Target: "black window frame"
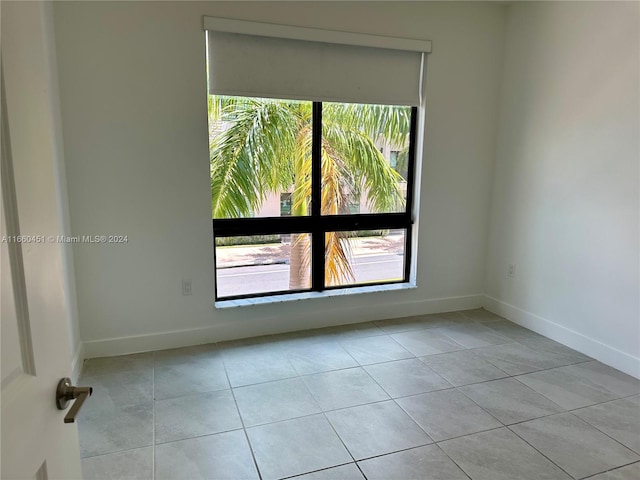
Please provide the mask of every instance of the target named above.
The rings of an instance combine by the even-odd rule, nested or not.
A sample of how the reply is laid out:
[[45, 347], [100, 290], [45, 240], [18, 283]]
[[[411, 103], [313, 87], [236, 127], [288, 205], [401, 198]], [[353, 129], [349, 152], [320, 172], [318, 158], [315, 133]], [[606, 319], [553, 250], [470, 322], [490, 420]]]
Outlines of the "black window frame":
[[[414, 178], [416, 155], [416, 137], [418, 110], [416, 106], [411, 107], [408, 160], [408, 172], [405, 211], [394, 213], [380, 213], [329, 215], [321, 215], [321, 180], [322, 102], [313, 101], [312, 120], [312, 189], [310, 214], [305, 216], [290, 216], [212, 219], [214, 259], [214, 272], [217, 272], [216, 245], [216, 238], [240, 236], [307, 233], [311, 235], [311, 287], [307, 289], [274, 291], [218, 297], [217, 277], [215, 283], [215, 301], [223, 301], [308, 292], [318, 292], [338, 289], [385, 285], [409, 282], [412, 253], [413, 204], [414, 200]], [[405, 229], [405, 245], [403, 279], [394, 281], [375, 282], [330, 286], [325, 285], [325, 236], [326, 232], [372, 230], [394, 230]]]

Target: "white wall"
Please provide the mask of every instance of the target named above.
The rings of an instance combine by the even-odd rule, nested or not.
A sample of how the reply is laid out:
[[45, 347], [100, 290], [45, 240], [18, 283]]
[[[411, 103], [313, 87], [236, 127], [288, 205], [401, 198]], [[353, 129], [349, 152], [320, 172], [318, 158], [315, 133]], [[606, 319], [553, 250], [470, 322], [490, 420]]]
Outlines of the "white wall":
[[[31, 190], [27, 197], [34, 201], [40, 193], [48, 200], [53, 198], [54, 204], [39, 207], [41, 218], [55, 222], [55, 227], [44, 223], [37, 226], [30, 234], [43, 235], [46, 231], [47, 225], [60, 235], [70, 235], [70, 225], [65, 168], [65, 161], [60, 110], [58, 78], [52, 6], [50, 2], [22, 4], [18, 2], [5, 2], [13, 15], [12, 20], [36, 22], [13, 27], [18, 31], [38, 27], [33, 33], [34, 44], [20, 43], [12, 45], [7, 40], [13, 31], [5, 29], [3, 36], [5, 43], [3, 68], [7, 83], [14, 80], [16, 91], [6, 93], [7, 97], [2, 100], [17, 109], [14, 115], [30, 118], [29, 125], [33, 130], [21, 130], [19, 123], [10, 134], [16, 142], [22, 142], [30, 147], [42, 147], [37, 151], [24, 152], [23, 159], [31, 159], [39, 155], [44, 163], [27, 168], [28, 174], [34, 174], [44, 183], [36, 186], [35, 176], [27, 182]], [[78, 318], [72, 250], [69, 244], [46, 245], [60, 251], [53, 255], [60, 258], [55, 267], [60, 269], [55, 278], [59, 277], [62, 283], [60, 290], [68, 329], [69, 344], [72, 357], [71, 377], [77, 378], [83, 360]], [[51, 160], [51, 183], [46, 183], [47, 178], [45, 162]], [[19, 64], [16, 71], [7, 71], [11, 57]], [[45, 185], [53, 191], [50, 197], [46, 197]], [[24, 103], [23, 94], [32, 101]], [[28, 211], [29, 205], [22, 205], [22, 210]], [[24, 251], [30, 251], [32, 246], [26, 245]], [[50, 293], [57, 291], [57, 284]], [[40, 44], [35, 40], [41, 37]], [[34, 19], [34, 15], [43, 17]]]
[[[72, 231], [76, 234], [125, 234], [130, 238], [127, 245], [76, 245], [74, 250], [81, 332], [89, 356], [157, 348], [322, 325], [477, 306], [482, 302], [490, 200], [491, 168], [494, 159], [505, 15], [506, 8], [498, 4], [353, 3], [298, 2], [277, 4], [245, 3], [56, 2], [54, 7]], [[427, 122], [420, 208], [418, 288], [400, 292], [347, 296], [256, 307], [217, 310], [213, 308], [213, 265], [205, 91], [205, 45], [201, 19], [204, 14], [218, 16], [433, 40], [427, 75]], [[181, 296], [181, 278], [193, 279], [193, 296]]]
[[[43, 34], [45, 38], [44, 47], [46, 51], [45, 60], [49, 63], [46, 65], [50, 90], [48, 96], [50, 112], [55, 166], [55, 179], [58, 221], [61, 234], [65, 236], [71, 236], [70, 216], [66, 170], [65, 153], [63, 139], [56, 51], [55, 46], [55, 37], [52, 2], [43, 2], [44, 17], [43, 28]], [[84, 358], [84, 354], [80, 334], [75, 273], [72, 244], [60, 243], [65, 298], [69, 328], [70, 343], [72, 355], [72, 380], [78, 380]]]
[[[639, 56], [639, 3], [543, 2], [512, 5], [508, 18], [504, 72], [487, 271], [488, 306], [499, 313], [634, 375], [640, 377], [639, 252]], [[516, 275], [509, 279], [506, 266], [516, 263]]]

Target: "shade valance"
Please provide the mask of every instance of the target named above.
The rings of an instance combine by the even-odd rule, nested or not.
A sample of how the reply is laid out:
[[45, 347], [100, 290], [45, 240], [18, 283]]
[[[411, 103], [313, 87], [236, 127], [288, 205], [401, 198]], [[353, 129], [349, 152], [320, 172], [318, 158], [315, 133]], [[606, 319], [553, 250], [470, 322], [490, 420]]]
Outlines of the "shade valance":
[[425, 55], [432, 49], [429, 41], [342, 32], [209, 17], [204, 17], [204, 26], [207, 31], [209, 90], [211, 94], [306, 100], [419, 106], [424, 75]]

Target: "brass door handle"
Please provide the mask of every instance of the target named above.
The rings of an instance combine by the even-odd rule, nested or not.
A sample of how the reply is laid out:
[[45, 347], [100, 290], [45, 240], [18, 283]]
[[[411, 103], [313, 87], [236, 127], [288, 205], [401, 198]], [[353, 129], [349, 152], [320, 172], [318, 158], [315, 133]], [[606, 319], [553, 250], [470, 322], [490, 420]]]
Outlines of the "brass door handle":
[[69, 378], [66, 377], [61, 379], [57, 386], [56, 395], [56, 405], [59, 410], [64, 410], [67, 406], [69, 401], [76, 400], [67, 414], [64, 418], [64, 423], [74, 423], [79, 410], [87, 398], [92, 395], [93, 387], [77, 387], [73, 386]]

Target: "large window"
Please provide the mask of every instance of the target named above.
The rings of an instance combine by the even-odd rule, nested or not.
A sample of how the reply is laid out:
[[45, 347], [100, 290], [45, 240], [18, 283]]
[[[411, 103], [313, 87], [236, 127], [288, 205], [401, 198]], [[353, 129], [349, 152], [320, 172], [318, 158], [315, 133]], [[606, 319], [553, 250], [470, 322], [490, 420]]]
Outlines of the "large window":
[[380, 143], [407, 149], [413, 159], [416, 109], [411, 107], [295, 101], [211, 95], [209, 102], [212, 210], [216, 266], [216, 295], [219, 300], [269, 294], [408, 281], [411, 231], [411, 202], [413, 162], [409, 163], [409, 183], [404, 179], [380, 150]]
[[424, 52], [429, 52], [429, 42], [385, 38], [230, 20], [205, 18], [208, 48], [208, 90], [211, 190], [217, 300], [409, 281], [410, 274], [416, 133], [425, 61]]

